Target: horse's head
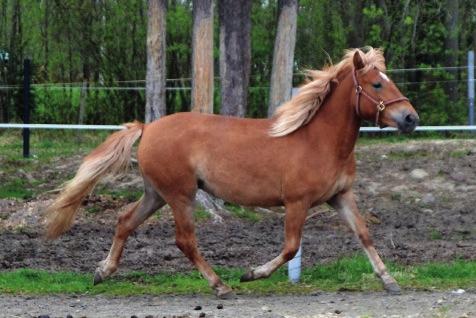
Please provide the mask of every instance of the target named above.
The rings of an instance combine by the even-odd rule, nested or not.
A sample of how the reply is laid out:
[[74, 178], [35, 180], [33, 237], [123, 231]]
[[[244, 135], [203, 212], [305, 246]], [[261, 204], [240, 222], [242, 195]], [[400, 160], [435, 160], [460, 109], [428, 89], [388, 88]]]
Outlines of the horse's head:
[[357, 113], [362, 119], [373, 121], [382, 128], [388, 126], [397, 128], [403, 132], [413, 132], [419, 121], [419, 116], [407, 98], [403, 96], [395, 84], [391, 81], [387, 75], [375, 67], [361, 74], [360, 70], [366, 66], [358, 50], [353, 57], [353, 78], [355, 89], [354, 105]]

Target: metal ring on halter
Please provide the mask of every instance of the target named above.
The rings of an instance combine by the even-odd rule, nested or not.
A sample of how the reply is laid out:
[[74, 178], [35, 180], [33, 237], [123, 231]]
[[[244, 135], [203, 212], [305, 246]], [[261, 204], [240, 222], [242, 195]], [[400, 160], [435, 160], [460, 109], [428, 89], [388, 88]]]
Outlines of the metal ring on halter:
[[378, 112], [379, 112], [383, 111], [386, 107], [385, 103], [383, 103], [385, 102], [381, 100], [379, 103], [378, 105], [377, 103], [377, 108]]
[[362, 86], [358, 85], [357, 87], [356, 85], [356, 93], [359, 94], [361, 93], [363, 89]]

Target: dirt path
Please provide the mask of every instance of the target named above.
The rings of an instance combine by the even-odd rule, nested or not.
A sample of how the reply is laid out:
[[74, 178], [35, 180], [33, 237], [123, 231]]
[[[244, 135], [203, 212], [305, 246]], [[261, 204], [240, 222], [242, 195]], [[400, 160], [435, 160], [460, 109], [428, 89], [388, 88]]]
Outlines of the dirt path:
[[[176, 296], [158, 297], [146, 296], [122, 298], [115, 298], [100, 296], [59, 296], [33, 297], [0, 295], [0, 317], [37, 317], [41, 315], [48, 315], [52, 317], [65, 317], [69, 314], [75, 317], [130, 317], [134, 315], [141, 318], [151, 315], [158, 318], [199, 317], [202, 312], [202, 317], [228, 317], [232, 318], [247, 317], [273, 318], [290, 317], [302, 318], [311, 317], [459, 317], [476, 317], [476, 294], [472, 292], [457, 294], [450, 292], [408, 292], [399, 296], [389, 296], [383, 293], [322, 293], [310, 296], [294, 296], [260, 297], [240, 296], [232, 300], [219, 300], [211, 296]], [[201, 306], [200, 310], [195, 310], [195, 306]]]

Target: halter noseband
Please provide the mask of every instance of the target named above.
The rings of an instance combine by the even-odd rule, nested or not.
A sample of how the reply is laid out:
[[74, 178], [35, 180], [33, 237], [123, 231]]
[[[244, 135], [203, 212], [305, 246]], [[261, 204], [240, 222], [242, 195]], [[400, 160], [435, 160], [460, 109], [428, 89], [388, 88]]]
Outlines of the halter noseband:
[[379, 100], [373, 97], [362, 88], [357, 79], [356, 71], [357, 71], [354, 67], [352, 74], [355, 88], [356, 96], [356, 102], [355, 107], [357, 115], [361, 118], [360, 111], [360, 96], [362, 95], [364, 96], [376, 105], [376, 111], [377, 109], [375, 123], [378, 127], [379, 121], [380, 113], [384, 111], [386, 107], [394, 103], [401, 101], [406, 101], [410, 100], [407, 97], [403, 96], [394, 99], [386, 100], [388, 101]]

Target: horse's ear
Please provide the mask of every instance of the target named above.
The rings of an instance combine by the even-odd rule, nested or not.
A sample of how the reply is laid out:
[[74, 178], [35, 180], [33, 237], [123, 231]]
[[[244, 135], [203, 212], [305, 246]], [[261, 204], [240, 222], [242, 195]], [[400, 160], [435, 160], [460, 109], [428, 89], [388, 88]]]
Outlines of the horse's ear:
[[358, 70], [364, 68], [364, 66], [365, 66], [360, 53], [358, 52], [360, 51], [356, 51], [354, 54], [353, 59], [353, 64], [355, 69]]

